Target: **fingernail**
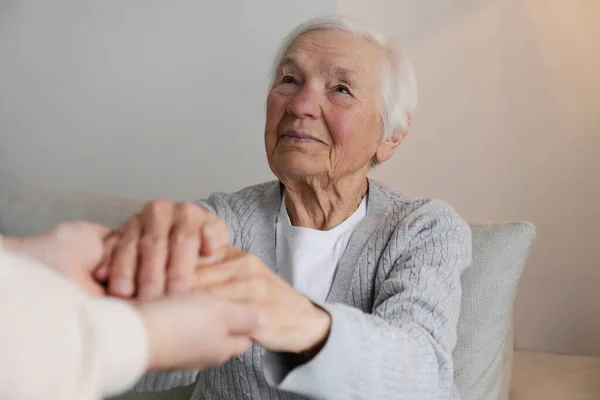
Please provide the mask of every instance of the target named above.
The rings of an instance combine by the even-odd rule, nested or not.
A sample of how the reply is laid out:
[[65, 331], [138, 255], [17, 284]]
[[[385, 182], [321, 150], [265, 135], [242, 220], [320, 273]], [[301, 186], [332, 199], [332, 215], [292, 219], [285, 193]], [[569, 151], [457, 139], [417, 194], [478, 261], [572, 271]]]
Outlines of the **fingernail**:
[[158, 289], [155, 285], [146, 285], [140, 287], [139, 291], [138, 296], [143, 299], [153, 299], [158, 298], [160, 294]]
[[132, 294], [133, 290], [132, 284], [130, 280], [126, 279], [117, 279], [113, 281], [111, 281], [110, 288], [111, 292], [124, 296], [128, 296]]

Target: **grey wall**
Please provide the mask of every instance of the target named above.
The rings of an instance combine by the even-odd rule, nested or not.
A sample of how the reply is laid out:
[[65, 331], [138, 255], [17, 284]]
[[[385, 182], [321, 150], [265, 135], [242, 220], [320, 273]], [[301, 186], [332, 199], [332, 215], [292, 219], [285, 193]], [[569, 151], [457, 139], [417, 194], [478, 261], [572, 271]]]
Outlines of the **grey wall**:
[[134, 196], [194, 199], [216, 190], [234, 190], [249, 184], [273, 178], [264, 159], [263, 141], [264, 105], [269, 68], [277, 46], [284, 35], [299, 22], [316, 15], [336, 12], [336, 0], [282, 1], [278, 0], [192, 1], [100, 1], [84, 2], [63, 0], [23, 2], [10, 0], [0, 2], [0, 185], [19, 183], [72, 187]]

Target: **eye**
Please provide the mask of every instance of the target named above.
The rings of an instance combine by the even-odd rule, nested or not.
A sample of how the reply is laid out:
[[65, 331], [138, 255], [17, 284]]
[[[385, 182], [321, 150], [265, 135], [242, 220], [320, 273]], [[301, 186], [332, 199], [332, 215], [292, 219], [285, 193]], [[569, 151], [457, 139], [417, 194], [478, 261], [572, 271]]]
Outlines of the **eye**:
[[342, 85], [339, 85], [334, 88], [334, 90], [337, 92], [342, 94], [349, 95], [351, 94], [349, 90], [346, 86]]
[[296, 84], [297, 82], [295, 78], [291, 76], [287, 75], [283, 77], [281, 81], [284, 84]]

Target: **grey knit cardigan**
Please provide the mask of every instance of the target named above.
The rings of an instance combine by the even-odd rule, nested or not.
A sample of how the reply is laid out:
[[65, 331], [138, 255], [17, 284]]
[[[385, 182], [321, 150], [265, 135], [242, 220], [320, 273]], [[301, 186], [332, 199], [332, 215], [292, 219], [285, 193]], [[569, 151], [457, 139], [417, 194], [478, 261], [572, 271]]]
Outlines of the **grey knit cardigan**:
[[[415, 199], [386, 187], [374, 180], [369, 180], [366, 215], [355, 230], [337, 268], [330, 292], [324, 304], [319, 304], [332, 315], [332, 324], [329, 337], [324, 347], [313, 359], [307, 361], [294, 354], [268, 352], [255, 344], [242, 356], [232, 358], [222, 366], [202, 371], [179, 371], [164, 373], [148, 373], [136, 386], [136, 391], [159, 391], [196, 382], [193, 399], [399, 399], [423, 400], [459, 399], [453, 380], [452, 352], [454, 348], [461, 301], [460, 274], [471, 262], [471, 233], [469, 227], [448, 203], [430, 199]], [[198, 203], [228, 222], [232, 244], [253, 253], [275, 272], [276, 222], [282, 199], [283, 187], [277, 180], [249, 187], [232, 194], [216, 193]], [[173, 340], [177, 340], [177, 327], [173, 327]]]

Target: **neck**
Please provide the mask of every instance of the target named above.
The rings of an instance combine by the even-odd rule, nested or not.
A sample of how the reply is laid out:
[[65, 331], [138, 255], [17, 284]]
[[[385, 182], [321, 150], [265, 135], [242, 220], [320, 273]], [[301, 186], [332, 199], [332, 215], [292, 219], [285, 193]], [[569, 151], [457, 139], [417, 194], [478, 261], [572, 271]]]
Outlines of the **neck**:
[[340, 224], [356, 211], [368, 189], [368, 182], [366, 176], [348, 177], [335, 181], [331, 180], [324, 181], [317, 178], [313, 179], [309, 178], [296, 182], [283, 182], [286, 189], [285, 203], [292, 225], [296, 226], [322, 230], [329, 230]]

